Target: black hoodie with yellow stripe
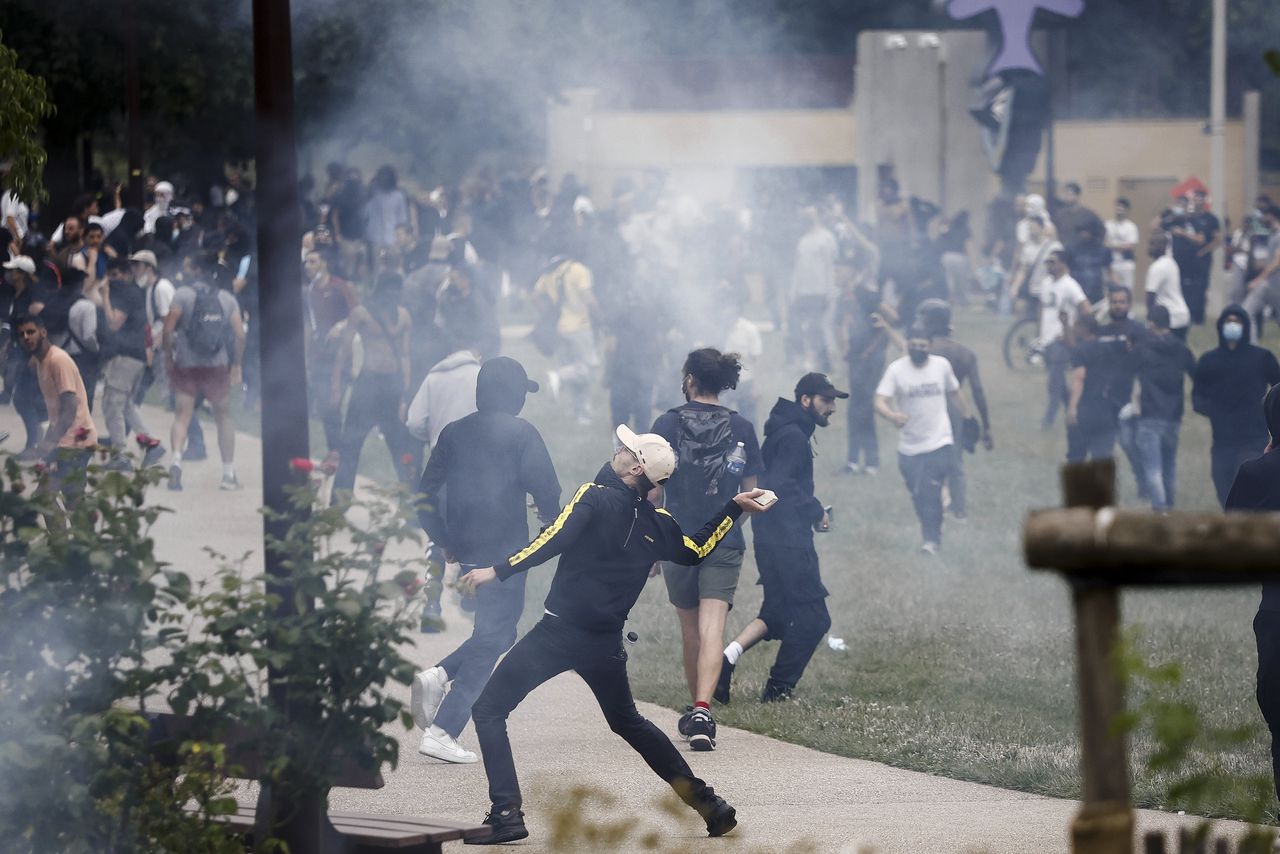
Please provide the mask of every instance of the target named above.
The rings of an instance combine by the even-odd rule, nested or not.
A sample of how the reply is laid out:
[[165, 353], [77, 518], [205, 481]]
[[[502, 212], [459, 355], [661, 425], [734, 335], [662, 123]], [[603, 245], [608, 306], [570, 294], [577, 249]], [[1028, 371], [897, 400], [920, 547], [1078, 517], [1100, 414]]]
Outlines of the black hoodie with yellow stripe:
[[582, 485], [557, 518], [531, 544], [494, 568], [502, 580], [560, 555], [560, 560], [545, 604], [546, 610], [575, 626], [593, 632], [620, 632], [647, 580], [653, 563], [663, 561], [689, 566], [700, 564], [724, 538], [743, 511], [731, 500], [694, 535], [685, 535], [676, 520], [630, 487], [606, 464], [592, 482]]

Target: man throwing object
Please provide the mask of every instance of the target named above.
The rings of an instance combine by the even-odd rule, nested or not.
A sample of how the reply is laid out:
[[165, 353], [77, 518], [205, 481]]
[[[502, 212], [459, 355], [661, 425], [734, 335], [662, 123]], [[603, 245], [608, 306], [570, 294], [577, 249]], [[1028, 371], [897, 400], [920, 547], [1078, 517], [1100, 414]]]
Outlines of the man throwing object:
[[742, 513], [765, 510], [754, 500], [764, 493], [758, 489], [733, 496], [694, 536], [686, 535], [672, 516], [652, 504], [646, 497], [673, 474], [677, 460], [669, 443], [657, 434], [635, 434], [623, 424], [615, 431], [621, 446], [592, 482], [582, 485], [557, 519], [528, 546], [495, 567], [476, 568], [459, 583], [470, 589], [509, 578], [559, 555], [560, 559], [546, 602], [544, 618], [514, 646], [495, 671], [472, 711], [489, 785], [491, 809], [485, 821], [493, 832], [467, 844], [496, 844], [526, 838], [522, 801], [506, 726], [507, 717], [532, 690], [557, 675], [572, 669], [590, 686], [610, 726], [703, 818], [710, 836], [723, 836], [736, 826], [735, 810], [694, 774], [669, 739], [636, 710], [627, 675], [622, 629], [657, 560], [696, 566], [711, 554]]

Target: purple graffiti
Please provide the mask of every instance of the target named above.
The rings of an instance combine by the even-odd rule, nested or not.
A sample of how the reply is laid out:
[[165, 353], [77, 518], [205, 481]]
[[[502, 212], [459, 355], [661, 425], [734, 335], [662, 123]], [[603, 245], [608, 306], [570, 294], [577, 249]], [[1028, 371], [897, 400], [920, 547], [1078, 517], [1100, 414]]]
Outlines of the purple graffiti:
[[1084, 10], [1085, 0], [950, 0], [947, 13], [955, 20], [964, 20], [989, 11], [996, 12], [1001, 31], [1001, 49], [986, 71], [989, 77], [1005, 71], [1026, 70], [1039, 74], [1044, 73], [1031, 48], [1030, 39], [1032, 25], [1037, 11], [1042, 10], [1071, 18], [1078, 17]]

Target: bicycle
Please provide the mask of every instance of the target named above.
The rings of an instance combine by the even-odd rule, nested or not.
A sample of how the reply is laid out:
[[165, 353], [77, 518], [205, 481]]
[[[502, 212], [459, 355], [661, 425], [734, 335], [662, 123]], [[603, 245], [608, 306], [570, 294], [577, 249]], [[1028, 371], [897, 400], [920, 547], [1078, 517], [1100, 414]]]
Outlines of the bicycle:
[[1029, 301], [1027, 312], [1013, 323], [1005, 335], [1002, 350], [1005, 363], [1011, 370], [1018, 371], [1040, 370], [1044, 365], [1044, 348], [1039, 339], [1038, 301]]

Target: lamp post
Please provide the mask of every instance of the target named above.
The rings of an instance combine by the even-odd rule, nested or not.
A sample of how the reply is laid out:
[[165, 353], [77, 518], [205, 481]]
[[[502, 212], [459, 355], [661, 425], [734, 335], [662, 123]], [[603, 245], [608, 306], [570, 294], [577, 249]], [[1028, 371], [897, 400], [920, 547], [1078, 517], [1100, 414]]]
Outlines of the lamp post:
[[[308, 511], [293, 504], [286, 490], [292, 480], [290, 462], [294, 457], [309, 458], [309, 432], [300, 259], [298, 249], [300, 235], [289, 0], [253, 0], [253, 20], [259, 281], [258, 316], [251, 319], [251, 334], [260, 335], [262, 369], [261, 420], [264, 506], [275, 512], [263, 522], [267, 541], [284, 539], [291, 524]], [[326, 823], [324, 798], [315, 794], [285, 805], [278, 796], [259, 815], [260, 821], [284, 820], [274, 833], [294, 851], [323, 851]], [[271, 547], [265, 549], [265, 566], [272, 590], [281, 596], [281, 609], [297, 608], [283, 556]], [[289, 699], [272, 678], [271, 701], [289, 715]]]
[[[1226, 90], [1226, 0], [1213, 0], [1210, 131], [1211, 137], [1210, 164], [1210, 187], [1217, 217], [1224, 218], [1228, 214], [1225, 171], [1225, 112]], [[1223, 279], [1223, 245], [1220, 239], [1213, 253], [1210, 273], [1209, 290], [1212, 295], [1220, 293], [1220, 283]]]

